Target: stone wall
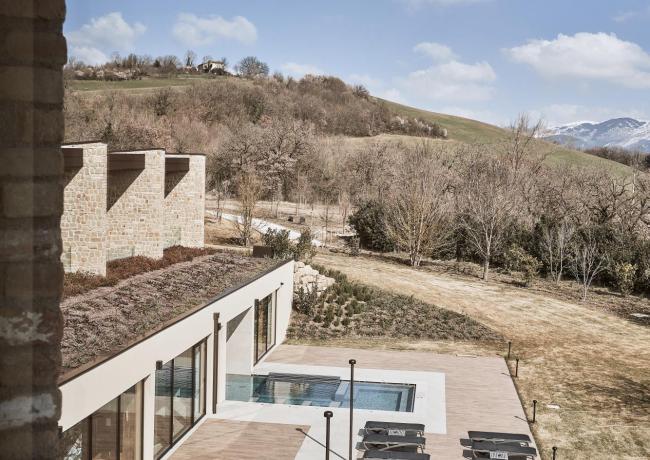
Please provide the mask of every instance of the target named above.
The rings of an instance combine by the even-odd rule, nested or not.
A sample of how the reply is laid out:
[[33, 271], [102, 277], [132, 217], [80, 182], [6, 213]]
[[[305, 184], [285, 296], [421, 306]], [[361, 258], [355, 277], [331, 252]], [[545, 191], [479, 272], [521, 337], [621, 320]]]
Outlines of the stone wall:
[[[164, 225], [164, 235], [165, 247], [180, 245], [188, 247], [204, 247], [205, 177], [205, 155], [189, 155], [189, 171], [165, 173]], [[187, 157], [171, 155], [167, 157]]]
[[56, 459], [57, 423], [60, 413], [60, 395], [57, 385], [61, 357], [60, 348], [62, 325], [59, 303], [62, 287], [61, 243], [59, 226], [63, 205], [61, 143], [63, 139], [63, 100], [62, 67], [66, 60], [66, 44], [62, 34], [65, 6], [64, 0], [11, 0], [0, 2], [0, 377], [0, 459]]
[[61, 234], [63, 243], [62, 252], [62, 260], [65, 271], [72, 272], [81, 271], [105, 275], [107, 247], [106, 237], [107, 225], [106, 213], [107, 201], [107, 145], [100, 143], [82, 144], [64, 146], [64, 152], [81, 151], [82, 166], [65, 165], [64, 178], [64, 209], [61, 221]]
[[319, 297], [324, 291], [335, 283], [335, 279], [323, 275], [309, 265], [307, 265], [302, 262], [296, 262], [294, 265], [294, 294], [298, 294], [302, 288], [305, 292], [311, 292], [315, 289]]
[[[163, 210], [165, 153], [163, 149], [137, 152], [145, 155], [145, 164], [142, 170], [125, 170], [109, 172], [108, 181], [108, 197], [109, 208], [107, 214], [108, 227], [107, 236], [108, 243], [107, 254], [107, 260], [111, 260], [139, 255], [154, 258], [162, 258], [164, 246], [163, 237]], [[118, 155], [128, 155], [132, 152], [123, 152]]]

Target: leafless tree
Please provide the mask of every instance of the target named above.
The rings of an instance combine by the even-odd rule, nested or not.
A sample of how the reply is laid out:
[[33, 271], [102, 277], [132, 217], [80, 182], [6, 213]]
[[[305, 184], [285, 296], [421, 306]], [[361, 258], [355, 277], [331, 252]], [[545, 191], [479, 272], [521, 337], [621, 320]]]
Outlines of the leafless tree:
[[515, 218], [515, 214], [519, 207], [520, 197], [513, 186], [510, 169], [503, 156], [494, 154], [479, 147], [475, 147], [468, 152], [460, 172], [456, 187], [458, 221], [470, 244], [483, 260], [483, 280], [487, 280], [491, 260], [502, 248], [506, 231]]
[[191, 50], [187, 50], [185, 54], [185, 66], [190, 67], [194, 67], [196, 63], [197, 56], [195, 52]]
[[237, 176], [237, 193], [240, 207], [239, 211], [240, 217], [236, 220], [236, 224], [242, 244], [247, 247], [250, 244], [252, 235], [252, 223], [254, 216], [255, 207], [261, 195], [262, 186], [259, 177], [253, 172], [249, 170], [244, 170]]
[[386, 195], [385, 224], [389, 234], [398, 246], [408, 252], [411, 266], [419, 266], [423, 256], [450, 244], [450, 237], [453, 230], [450, 224], [451, 198], [450, 194], [452, 178], [451, 169], [453, 158], [441, 149], [434, 150], [429, 143], [424, 142], [416, 146], [404, 147], [403, 161], [397, 165], [393, 182]]
[[581, 231], [572, 250], [570, 267], [576, 279], [582, 285], [582, 301], [586, 300], [589, 288], [590, 288], [595, 277], [607, 268], [608, 257], [601, 245], [592, 228], [586, 228]]
[[556, 283], [560, 282], [564, 270], [564, 266], [568, 259], [570, 246], [572, 242], [575, 231], [575, 227], [566, 217], [558, 223], [544, 225], [542, 229], [541, 250], [542, 248], [542, 258], [548, 267], [552, 278]]

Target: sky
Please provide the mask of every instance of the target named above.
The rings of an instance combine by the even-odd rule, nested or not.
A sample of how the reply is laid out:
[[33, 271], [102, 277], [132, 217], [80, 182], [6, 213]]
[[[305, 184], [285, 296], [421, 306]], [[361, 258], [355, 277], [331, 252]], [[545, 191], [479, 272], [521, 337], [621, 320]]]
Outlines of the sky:
[[200, 56], [226, 57], [231, 65], [251, 54], [268, 63], [271, 69], [297, 78], [309, 73], [334, 75], [351, 84], [364, 84], [373, 95], [427, 110], [458, 115], [506, 126], [522, 112], [543, 120], [549, 127], [577, 121], [601, 121], [615, 117], [628, 116], [650, 121], [650, 0], [228, 0], [68, 0], [65, 27], [69, 54], [91, 64], [105, 61], [112, 53], [184, 56], [188, 49]]

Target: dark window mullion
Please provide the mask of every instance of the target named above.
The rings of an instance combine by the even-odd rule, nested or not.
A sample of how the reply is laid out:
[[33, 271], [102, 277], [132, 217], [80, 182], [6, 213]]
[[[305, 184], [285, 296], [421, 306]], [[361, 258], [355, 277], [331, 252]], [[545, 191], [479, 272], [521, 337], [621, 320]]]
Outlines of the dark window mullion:
[[173, 429], [174, 407], [174, 367], [175, 369], [174, 363], [174, 359], [171, 360], [170, 396], [170, 421], [169, 436], [169, 440], [168, 449], [173, 443]]
[[[93, 415], [91, 414], [88, 418], [88, 460], [92, 460], [93, 442], [92, 443], [93, 439], [92, 433], [93, 429]], [[82, 443], [82, 450], [83, 448], [83, 441]]]
[[191, 374], [192, 378], [191, 383], [192, 381], [191, 414], [191, 422], [190, 427], [195, 423], [195, 394], [196, 394], [195, 390], [196, 380], [195, 376], [196, 368], [195, 370], [196, 354], [197, 347], [196, 345], [192, 347], [192, 357]]
[[116, 440], [116, 460], [120, 460], [121, 450], [121, 409], [122, 395], [117, 397], [117, 418], [116, 429], [117, 433]]

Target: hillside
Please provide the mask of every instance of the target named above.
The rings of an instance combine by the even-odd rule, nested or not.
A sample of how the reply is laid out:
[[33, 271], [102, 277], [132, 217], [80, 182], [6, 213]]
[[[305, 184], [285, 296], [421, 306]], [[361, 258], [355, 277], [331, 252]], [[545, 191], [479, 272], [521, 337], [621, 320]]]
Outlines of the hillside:
[[[69, 80], [65, 84], [70, 93], [80, 96], [84, 94], [106, 94], [123, 91], [132, 95], [138, 94], [143, 95], [151, 94], [164, 88], [172, 88], [182, 91], [189, 89], [196, 84], [213, 82], [218, 87], [236, 92], [260, 86], [260, 82], [253, 82], [239, 78], [227, 77], [178, 76], [173, 78], [145, 78], [140, 80], [118, 81]], [[417, 119], [428, 125], [437, 125], [447, 130], [448, 140], [465, 143], [492, 143], [504, 140], [507, 136], [507, 130], [490, 124], [457, 116], [432, 112], [377, 98], [371, 98], [369, 102], [377, 102], [386, 107], [391, 116], [398, 116], [413, 120]], [[540, 149], [548, 155], [547, 162], [551, 164], [581, 166], [596, 166], [621, 174], [629, 173], [628, 167], [616, 162], [584, 153], [565, 146], [561, 146], [540, 140], [538, 144]], [[399, 141], [406, 142], [419, 138], [411, 133], [401, 133], [394, 130], [361, 136], [355, 133], [335, 132], [329, 134], [343, 134], [348, 142], [359, 145], [367, 142], [384, 141]], [[283, 98], [294, 97], [291, 93], [300, 92], [300, 88], [287, 90], [283, 92], [273, 91], [266, 93], [268, 105], [275, 106], [273, 112], [283, 109]], [[328, 94], [317, 94], [314, 99], [323, 99], [323, 104], [332, 104]], [[338, 106], [353, 105], [358, 103], [350, 104], [348, 98], [338, 102]], [[349, 110], [344, 115], [349, 117], [353, 110]], [[294, 107], [285, 107], [290, 110], [296, 111]], [[98, 137], [96, 132], [89, 137]], [[304, 116], [304, 113], [294, 115]]]

